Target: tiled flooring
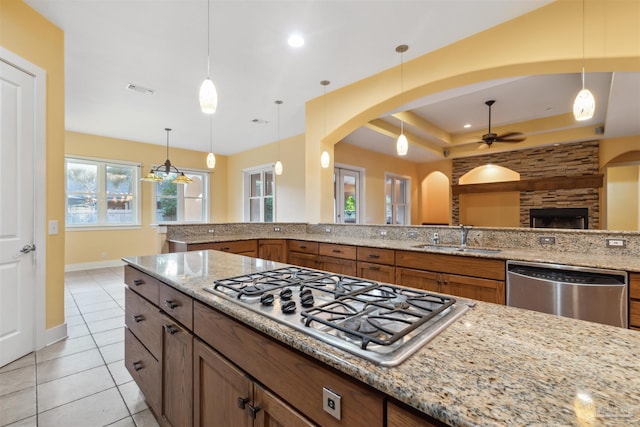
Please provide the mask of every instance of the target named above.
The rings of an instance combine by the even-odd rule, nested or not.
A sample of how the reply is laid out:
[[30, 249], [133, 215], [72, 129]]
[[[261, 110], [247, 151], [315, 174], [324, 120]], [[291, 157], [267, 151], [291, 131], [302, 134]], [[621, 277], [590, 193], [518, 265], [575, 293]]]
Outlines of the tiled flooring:
[[0, 426], [82, 427], [99, 426], [129, 427], [138, 426], [158, 426], [146, 405], [138, 388], [124, 366], [124, 292], [123, 267], [117, 267], [66, 273], [65, 278], [65, 314], [68, 327], [68, 338], [0, 368]]

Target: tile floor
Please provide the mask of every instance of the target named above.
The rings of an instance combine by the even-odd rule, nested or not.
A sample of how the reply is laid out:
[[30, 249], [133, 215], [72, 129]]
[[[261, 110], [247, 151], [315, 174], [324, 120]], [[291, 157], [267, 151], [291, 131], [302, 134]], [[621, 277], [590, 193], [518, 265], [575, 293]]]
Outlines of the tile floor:
[[124, 294], [123, 267], [72, 272], [65, 274], [65, 313], [68, 330], [68, 338], [0, 368], [0, 426], [24, 427], [37, 426], [73, 427], [108, 426], [121, 427], [158, 426], [146, 405], [138, 388], [124, 366]]

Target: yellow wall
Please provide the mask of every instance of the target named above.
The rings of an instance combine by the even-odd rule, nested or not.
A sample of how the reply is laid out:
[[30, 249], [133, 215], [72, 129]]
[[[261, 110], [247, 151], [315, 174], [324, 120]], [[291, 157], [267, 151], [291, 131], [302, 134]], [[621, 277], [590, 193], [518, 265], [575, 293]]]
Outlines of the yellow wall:
[[[55, 196], [63, 194], [64, 182], [63, 165], [64, 147], [64, 33], [20, 0], [0, 0], [0, 45], [41, 68], [47, 72], [46, 99], [46, 177], [47, 185], [46, 220], [58, 220], [62, 225], [64, 218], [64, 198]], [[51, 328], [64, 322], [64, 257], [65, 237], [64, 233], [46, 236], [46, 328]]]
[[304, 135], [299, 135], [294, 137], [282, 140], [278, 148], [277, 143], [265, 145], [237, 154], [228, 157], [227, 190], [228, 221], [233, 222], [243, 222], [243, 170], [268, 165], [274, 165], [278, 153], [283, 166], [283, 174], [276, 177], [276, 222], [305, 222], [304, 204], [305, 166], [303, 161], [304, 155]]
[[618, 166], [614, 166], [607, 168], [606, 176], [607, 178], [607, 221], [606, 228], [610, 230], [640, 230], [640, 186], [639, 182], [640, 178], [640, 166], [636, 165]]
[[[150, 225], [155, 223], [151, 186], [151, 183], [142, 182], [140, 200], [142, 226], [138, 229], [81, 230], [70, 230], [66, 232], [65, 256], [67, 265], [93, 263], [101, 261], [116, 260], [128, 256], [153, 254], [159, 252], [159, 237], [156, 228]], [[166, 157], [166, 146], [147, 144], [124, 140], [72, 132], [66, 132], [65, 155], [90, 157], [108, 160], [138, 162], [142, 164], [141, 174], [146, 174], [153, 165], [163, 163]], [[226, 221], [226, 170], [227, 160], [226, 156], [216, 156], [216, 167], [210, 175], [209, 196], [212, 201], [210, 208], [210, 217], [215, 221]], [[170, 147], [169, 157], [172, 163], [179, 168], [206, 170], [206, 153]], [[102, 257], [102, 252], [106, 253], [106, 257]]]
[[486, 193], [462, 194], [459, 196], [460, 214], [460, 223], [467, 225], [491, 227], [520, 227], [520, 192], [500, 192], [498, 193]]
[[421, 222], [427, 224], [444, 224], [448, 225], [450, 221], [450, 208], [451, 204], [450, 195], [450, 178], [440, 171], [436, 171], [431, 173], [422, 180], [421, 191]]
[[[321, 139], [325, 145], [335, 144], [364, 124], [406, 103], [424, 96], [460, 86], [494, 79], [535, 74], [570, 73], [580, 72], [583, 64], [589, 72], [640, 71], [640, 28], [638, 21], [640, 1], [587, 0], [583, 25], [581, 1], [560, 0], [470, 37], [404, 63], [403, 80], [404, 91], [400, 95], [397, 82], [398, 66], [331, 92], [306, 103], [306, 165], [315, 165], [322, 149]], [[331, 186], [331, 176], [316, 167], [307, 169], [306, 196], [307, 220], [311, 222], [330, 221], [332, 216], [332, 199], [326, 196]], [[584, 41], [586, 61], [582, 57], [582, 26], [588, 28]], [[330, 114], [323, 116], [325, 101]]]
[[[334, 146], [335, 162], [340, 164], [354, 166], [365, 169], [365, 211], [366, 217], [364, 221], [367, 224], [385, 224], [385, 205], [384, 201], [385, 187], [385, 173], [389, 173], [402, 176], [408, 176], [411, 180], [411, 224], [421, 224], [420, 208], [417, 195], [420, 187], [418, 177], [416, 164], [399, 158], [386, 156], [379, 153], [367, 150], [348, 144], [341, 143]], [[334, 222], [332, 217], [328, 222]], [[331, 197], [333, 201], [333, 191]]]

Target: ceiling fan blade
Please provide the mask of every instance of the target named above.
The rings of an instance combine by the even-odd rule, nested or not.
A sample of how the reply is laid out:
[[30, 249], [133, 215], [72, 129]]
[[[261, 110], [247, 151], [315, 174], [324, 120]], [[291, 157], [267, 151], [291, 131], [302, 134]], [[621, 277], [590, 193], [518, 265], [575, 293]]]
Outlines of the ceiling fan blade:
[[498, 138], [509, 138], [513, 136], [517, 136], [524, 135], [520, 132], [508, 132], [500, 135], [498, 135]]
[[495, 142], [516, 143], [524, 141], [526, 138], [522, 137], [520, 138], [498, 138], [493, 142]]

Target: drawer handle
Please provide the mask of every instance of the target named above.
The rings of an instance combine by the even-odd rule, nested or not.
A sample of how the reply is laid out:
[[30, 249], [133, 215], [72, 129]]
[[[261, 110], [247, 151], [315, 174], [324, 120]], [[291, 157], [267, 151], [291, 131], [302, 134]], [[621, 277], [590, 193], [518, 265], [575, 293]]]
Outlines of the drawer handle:
[[137, 314], [138, 315], [133, 315], [133, 320], [137, 323], [141, 322], [141, 321], [145, 320], [143, 315]]
[[165, 325], [164, 327], [166, 331], [167, 332], [171, 335], [173, 335], [180, 331], [179, 330], [179, 329], [172, 325]]
[[375, 259], [381, 258], [379, 257], [381, 256], [374, 254], [370, 254], [369, 253], [368, 258]]
[[133, 363], [133, 367], [135, 371], [140, 371], [144, 367], [142, 362], [141, 361], [137, 361]]
[[165, 300], [165, 306], [172, 310], [180, 306], [178, 304], [171, 300]]
[[245, 405], [249, 402], [249, 398], [248, 397], [246, 398], [238, 397], [237, 400], [238, 408], [243, 409], [245, 409]]
[[335, 253], [342, 253], [342, 251], [337, 249], [333, 249], [332, 252]]
[[380, 269], [380, 267], [374, 266], [370, 266], [369, 269], [375, 271], [379, 271]]
[[256, 406], [254, 407], [253, 405], [249, 405], [249, 416], [253, 419], [255, 419], [257, 415], [257, 414], [261, 409], [261, 408]]
[[300, 245], [299, 248], [301, 249], [305, 249], [308, 247], [305, 245]]
[[229, 251], [230, 249], [230, 247], [221, 247], [220, 250], [223, 251]]
[[135, 286], [139, 286], [145, 283], [144, 280], [140, 279], [135, 279], [133, 282], [133, 283]]

